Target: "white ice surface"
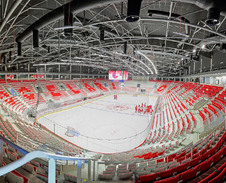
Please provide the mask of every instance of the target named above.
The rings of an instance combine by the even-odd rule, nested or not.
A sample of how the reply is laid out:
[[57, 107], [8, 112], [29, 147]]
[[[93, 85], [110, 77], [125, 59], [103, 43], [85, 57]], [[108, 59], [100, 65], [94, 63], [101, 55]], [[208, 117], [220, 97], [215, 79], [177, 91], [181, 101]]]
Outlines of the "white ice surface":
[[[79, 104], [71, 108], [46, 115], [39, 119], [39, 123], [45, 126], [50, 130], [67, 140], [81, 147], [95, 152], [108, 153], [113, 153], [127, 151], [139, 146], [145, 139], [149, 130], [144, 131], [148, 126], [151, 116], [146, 114], [137, 114], [134, 109], [136, 105], [143, 103], [154, 106], [157, 100], [157, 97], [140, 95], [136, 97], [131, 95], [121, 94], [118, 96], [118, 100], [114, 100], [113, 95], [102, 97], [94, 101], [79, 105]], [[73, 127], [79, 134], [79, 136], [69, 137], [65, 134], [68, 126]]]

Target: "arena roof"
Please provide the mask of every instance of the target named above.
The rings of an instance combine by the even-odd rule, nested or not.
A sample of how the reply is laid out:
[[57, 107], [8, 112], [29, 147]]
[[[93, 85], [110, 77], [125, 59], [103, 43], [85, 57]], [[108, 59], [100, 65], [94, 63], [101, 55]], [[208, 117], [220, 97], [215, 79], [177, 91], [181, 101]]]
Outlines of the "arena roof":
[[[41, 64], [52, 65], [75, 65], [84, 66], [92, 68], [92, 72], [105, 73], [109, 70], [127, 70], [134, 75], [148, 75], [177, 76], [184, 73], [189, 68], [185, 65], [199, 61], [200, 54], [210, 59], [215, 52], [224, 52], [226, 40], [226, 2], [219, 0], [214, 1], [210, 0], [139, 0], [137, 5], [133, 1], [121, 0], [0, 0], [0, 42], [1, 64], [1, 71], [5, 71], [4, 67], [9, 67], [13, 68], [16, 64], [23, 64], [21, 71], [24, 69], [25, 65], [29, 63], [34, 66]], [[126, 18], [138, 10], [139, 20], [132, 22]], [[141, 2], [141, 8], [139, 8], [139, 2]], [[222, 66], [226, 66], [225, 62]]]

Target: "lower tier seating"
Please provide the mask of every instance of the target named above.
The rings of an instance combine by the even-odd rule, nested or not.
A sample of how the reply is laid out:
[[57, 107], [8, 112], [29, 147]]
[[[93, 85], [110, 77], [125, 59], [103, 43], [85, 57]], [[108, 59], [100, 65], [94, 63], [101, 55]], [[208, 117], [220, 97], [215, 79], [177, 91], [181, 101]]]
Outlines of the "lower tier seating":
[[[187, 159], [187, 161], [182, 161], [180, 165], [176, 164], [175, 167], [170, 166], [169, 163], [164, 165], [169, 167], [169, 169], [161, 171], [161, 169], [159, 169], [160, 171], [155, 173], [155, 171], [151, 174], [139, 176], [140, 177], [136, 179], [136, 183], [137, 182], [143, 183], [148, 182], [148, 183], [155, 182], [161, 183], [166, 182], [185, 182], [192, 181], [194, 178], [196, 181], [201, 178], [196, 176], [202, 176], [214, 166], [218, 165], [219, 162], [224, 161], [225, 161], [226, 155], [226, 132], [222, 131], [215, 136], [207, 145], [203, 146], [204, 148], [198, 152], [197, 149], [194, 153], [191, 158], [191, 153], [182, 152], [181, 154], [173, 158], [173, 162], [175, 159], [178, 163], [178, 161]], [[222, 175], [225, 170], [224, 169], [226, 168], [222, 167], [219, 170], [218, 174], [214, 174], [221, 180], [225, 179], [225, 175]], [[214, 179], [210, 180], [214, 182]], [[184, 157], [186, 158], [181, 158]], [[156, 166], [155, 169], [156, 171]]]

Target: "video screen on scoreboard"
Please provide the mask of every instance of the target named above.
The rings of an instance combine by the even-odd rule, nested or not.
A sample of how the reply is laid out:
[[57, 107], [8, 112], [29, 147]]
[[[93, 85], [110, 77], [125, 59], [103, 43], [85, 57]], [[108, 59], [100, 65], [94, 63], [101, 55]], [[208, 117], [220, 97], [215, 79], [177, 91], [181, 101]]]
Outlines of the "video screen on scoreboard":
[[123, 71], [123, 80], [128, 80], [128, 71]]
[[123, 71], [109, 71], [109, 80], [123, 80]]

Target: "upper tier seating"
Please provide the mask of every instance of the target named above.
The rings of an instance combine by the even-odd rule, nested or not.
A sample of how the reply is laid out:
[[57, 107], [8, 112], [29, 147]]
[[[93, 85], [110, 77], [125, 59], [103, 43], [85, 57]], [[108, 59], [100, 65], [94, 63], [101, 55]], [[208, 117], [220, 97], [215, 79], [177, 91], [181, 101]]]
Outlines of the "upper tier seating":
[[91, 92], [95, 92], [97, 90], [89, 84], [85, 82], [83, 83], [82, 83], [85, 87], [87, 90], [87, 91]]
[[99, 82], [97, 81], [99, 80], [95, 81], [94, 82], [95, 86], [102, 91], [107, 92], [108, 91], [106, 87], [105, 87]]
[[68, 95], [65, 91], [59, 90], [59, 89], [54, 82], [48, 82], [45, 81], [41, 82], [41, 84], [43, 87], [44, 88], [49, 92], [47, 93], [46, 91], [45, 94], [47, 97], [50, 96], [55, 100], [59, 100], [63, 98], [67, 98], [68, 96]]
[[35, 93], [35, 91], [33, 87], [32, 88], [32, 83], [26, 82], [27, 83], [21, 82], [19, 83], [11, 83], [11, 85], [19, 94], [30, 93]]
[[69, 94], [73, 96], [81, 93], [80, 89], [77, 87], [73, 81], [62, 81], [63, 84], [69, 89], [68, 92]]

